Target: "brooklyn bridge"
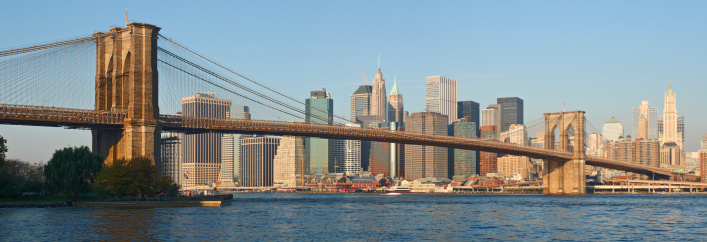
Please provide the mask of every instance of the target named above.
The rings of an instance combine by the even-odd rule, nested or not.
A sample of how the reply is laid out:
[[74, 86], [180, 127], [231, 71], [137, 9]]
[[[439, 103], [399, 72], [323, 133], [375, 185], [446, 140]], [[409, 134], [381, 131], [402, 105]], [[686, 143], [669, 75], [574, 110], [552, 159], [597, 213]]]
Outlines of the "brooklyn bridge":
[[[585, 165], [621, 170], [663, 179], [682, 174], [658, 167], [586, 155], [584, 147], [587, 138], [585, 112], [581, 111], [546, 113], [537, 125], [545, 130], [544, 148], [533, 147], [489, 140], [345, 126], [351, 120], [320, 110], [307, 112], [306, 104], [275, 89], [226, 67], [159, 33], [160, 27], [143, 23], [130, 23], [125, 27], [113, 27], [108, 31], [73, 39], [0, 51], [0, 124], [57, 127], [91, 130], [93, 151], [106, 157], [106, 163], [123, 158], [148, 157], [160, 163], [161, 132], [259, 134], [304, 136], [337, 139], [377, 141], [484, 151], [529, 157], [543, 160], [545, 172], [543, 186], [545, 194], [585, 194]], [[180, 98], [199, 91], [215, 91], [240, 103], [248, 104], [256, 110], [253, 120], [186, 116], [177, 114]], [[301, 122], [306, 114], [329, 122], [333, 125], [312, 124]]]

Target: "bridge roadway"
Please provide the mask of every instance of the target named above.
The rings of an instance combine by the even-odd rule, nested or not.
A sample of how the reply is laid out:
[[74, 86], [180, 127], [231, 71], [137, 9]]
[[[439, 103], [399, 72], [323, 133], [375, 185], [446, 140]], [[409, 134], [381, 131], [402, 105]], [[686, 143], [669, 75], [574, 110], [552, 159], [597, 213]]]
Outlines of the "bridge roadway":
[[[210, 118], [167, 115], [161, 115], [158, 120], [163, 131], [169, 131], [187, 133], [204, 133], [213, 132], [247, 134], [291, 135], [339, 139], [364, 140], [397, 143], [434, 146], [483, 151], [524, 156], [540, 159], [571, 160], [574, 153], [563, 151], [553, 150], [500, 142], [458, 137], [354, 127], [308, 124], [293, 122], [265, 121], [251, 120]], [[74, 128], [81, 129], [122, 129], [126, 118], [125, 114], [115, 112], [20, 105], [0, 105], [0, 124], [7, 124]], [[594, 166], [620, 170], [642, 174], [657, 178], [664, 178], [674, 175], [681, 175], [671, 170], [592, 156], [586, 156], [586, 164]]]

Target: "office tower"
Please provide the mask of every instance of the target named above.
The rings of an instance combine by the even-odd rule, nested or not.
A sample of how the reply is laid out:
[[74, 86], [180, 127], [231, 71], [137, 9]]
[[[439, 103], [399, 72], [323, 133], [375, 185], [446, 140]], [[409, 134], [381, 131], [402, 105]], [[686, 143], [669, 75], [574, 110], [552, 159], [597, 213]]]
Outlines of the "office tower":
[[[488, 152], [480, 151], [479, 174], [481, 176], [485, 176], [489, 173], [493, 173], [497, 172], [497, 154], [492, 152]], [[497, 136], [497, 127], [494, 125], [490, 125], [486, 126], [480, 126], [481, 140], [495, 140]]]
[[[336, 139], [338, 140], [334, 140], [334, 151], [333, 149], [334, 166], [331, 172], [339, 173], [343, 173], [345, 172], [351, 174], [359, 173], [362, 171], [361, 158], [361, 140], [340, 140]], [[347, 127], [361, 127], [361, 124], [346, 124]]]
[[[658, 115], [658, 108], [654, 107], [650, 107], [648, 101], [642, 101], [640, 107], [634, 107], [632, 111], [633, 115], [632, 131], [631, 136], [635, 138], [652, 139], [657, 139], [659, 134], [658, 133], [658, 123], [657, 119]], [[639, 126], [639, 122], [642, 115], [645, 119], [645, 125], [642, 130]], [[647, 135], [644, 138], [641, 134]]]
[[241, 154], [239, 158], [240, 160], [240, 185], [243, 187], [272, 187], [274, 180], [274, 163], [273, 163], [280, 140], [279, 138], [263, 137], [254, 137], [240, 136], [240, 146]]
[[504, 132], [508, 130], [511, 124], [523, 124], [524, 120], [523, 113], [524, 113], [523, 106], [523, 100], [517, 97], [501, 97], [497, 99], [497, 104], [501, 105], [500, 117], [500, 128], [499, 132]]
[[428, 112], [433, 112], [442, 114], [448, 116], [448, 125], [457, 117], [457, 81], [443, 76], [431, 76], [426, 78], [426, 108]]
[[304, 137], [288, 136], [282, 136], [273, 161], [273, 178], [274, 186], [279, 187], [295, 187], [304, 185], [303, 181], [305, 166], [305, 161]]
[[[405, 145], [405, 178], [408, 180], [415, 180], [421, 178], [429, 177], [446, 178], [448, 175], [448, 152], [447, 148], [439, 147], [416, 145]], [[448, 116], [433, 112], [418, 112], [411, 115], [406, 125], [406, 132], [413, 132], [438, 135], [448, 135]]]
[[371, 100], [372, 86], [368, 85], [362, 85], [350, 96], [351, 104], [351, 112], [350, 116], [351, 122], [355, 122], [360, 123], [357, 118], [360, 116], [366, 116], [371, 114]]
[[379, 66], [378, 69], [373, 80], [371, 99], [371, 115], [375, 115], [381, 117], [381, 122], [385, 122], [388, 114], [386, 109], [387, 107], [386, 94], [385, 81]]
[[608, 121], [606, 121], [603, 127], [602, 135], [606, 140], [615, 141], [619, 141], [620, 136], [622, 139], [623, 135], [623, 126], [620, 121], [618, 121], [615, 117], [611, 117]]
[[[180, 149], [183, 155], [182, 164], [183, 171], [186, 175], [183, 183], [186, 188], [203, 185], [209, 185], [210, 183], [218, 181], [221, 175], [222, 148], [221, 144], [222, 138], [222, 134], [218, 133], [204, 133], [202, 134], [186, 134]], [[226, 118], [231, 102], [230, 100], [218, 99], [215, 93], [197, 93], [191, 97], [182, 98], [182, 116], [188, 116], [218, 118]]]
[[184, 134], [168, 132], [167, 134], [163, 135], [161, 139], [161, 164], [161, 168], [157, 170], [161, 171], [161, 176], [167, 176], [171, 178], [175, 183], [181, 186], [182, 184], [182, 166], [180, 150], [181, 146], [181, 142], [183, 142]]
[[523, 180], [526, 180], [531, 169], [530, 158], [523, 156], [508, 155], [498, 158], [497, 161], [498, 172], [503, 174], [507, 177], [513, 177], [514, 174], [519, 174]]
[[399, 90], [397, 83], [397, 76], [394, 79], [394, 84], [392, 89], [388, 97], [388, 103], [389, 101], [388, 110], [388, 117], [387, 122], [395, 122], [400, 123], [404, 122], [404, 114], [403, 101], [403, 97]]
[[[371, 143], [370, 156], [370, 167], [369, 171], [374, 174], [384, 174], [388, 176], [404, 177], [405, 145], [393, 143], [372, 141]], [[392, 130], [404, 131], [404, 127], [397, 127]], [[392, 161], [394, 163], [393, 167], [395, 172], [391, 173], [390, 170]], [[388, 130], [392, 127], [382, 127], [383, 130]]]
[[[503, 142], [511, 143], [521, 145], [528, 145], [528, 137], [525, 125], [521, 124], [511, 124], [508, 130], [509, 131], [503, 132], [505, 133]], [[507, 138], [509, 140], [504, 140]]]
[[[306, 153], [305, 164], [306, 174], [333, 172], [333, 147], [334, 143], [333, 140], [313, 137], [305, 137], [305, 143]], [[333, 125], [333, 100], [328, 92], [324, 89], [320, 90], [312, 91], [309, 99], [306, 99], [305, 122], [312, 124], [320, 124]]]
[[[480, 108], [479, 104], [473, 101], [457, 101], [457, 119], [466, 118], [470, 122], [474, 122], [478, 128], [481, 125], [480, 120]], [[477, 127], [476, 138], [479, 134]]]
[[638, 120], [637, 124], [638, 133], [635, 135], [638, 135], [633, 137], [637, 138], [648, 139], [649, 135], [648, 123], [648, 119], [643, 115], [641, 114]]
[[[461, 149], [453, 149], [453, 155], [452, 159], [453, 171], [452, 180], [462, 181], [465, 180], [472, 175], [478, 174], [478, 162], [477, 151]], [[464, 117], [453, 123], [451, 126], [453, 130], [453, 136], [467, 138], [477, 138], [477, 133], [478, 130], [476, 122], [470, 122]]]
[[[701, 141], [701, 147], [700, 151], [705, 152], [707, 152], [707, 134], [703, 134], [703, 137]], [[706, 183], [707, 181], [707, 180], [705, 181]]]
[[[222, 170], [221, 181], [225, 183], [236, 182], [239, 174], [239, 161], [238, 157], [240, 148], [239, 141], [241, 134], [223, 134], [222, 139]], [[227, 112], [227, 117], [231, 119], [250, 119], [249, 106], [230, 106]]]
[[482, 121], [481, 126], [485, 126], [494, 125], [497, 123], [497, 118], [496, 120], [498, 110], [493, 108], [482, 109]]
[[677, 128], [678, 136], [680, 140], [681, 145], [681, 149], [683, 149], [684, 146], [683, 146], [685, 139], [685, 118], [684, 116], [680, 116], [677, 120]]
[[603, 138], [600, 134], [594, 133], [588, 135], [586, 141], [587, 147], [586, 156], [603, 157], [604, 155], [604, 145]]
[[668, 90], [665, 94], [665, 101], [663, 115], [663, 136], [661, 140], [661, 146], [666, 143], [674, 142], [681, 150], [682, 148], [682, 140], [678, 130], [678, 118], [676, 108], [676, 95], [672, 88], [670, 83]]

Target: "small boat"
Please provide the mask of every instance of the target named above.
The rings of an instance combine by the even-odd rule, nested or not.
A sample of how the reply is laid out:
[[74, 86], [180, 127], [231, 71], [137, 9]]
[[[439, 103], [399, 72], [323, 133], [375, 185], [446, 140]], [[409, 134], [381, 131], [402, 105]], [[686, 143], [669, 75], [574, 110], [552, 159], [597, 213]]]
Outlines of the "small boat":
[[409, 188], [393, 187], [387, 190], [386, 189], [386, 193], [392, 194], [396, 194], [411, 193], [411, 189]]

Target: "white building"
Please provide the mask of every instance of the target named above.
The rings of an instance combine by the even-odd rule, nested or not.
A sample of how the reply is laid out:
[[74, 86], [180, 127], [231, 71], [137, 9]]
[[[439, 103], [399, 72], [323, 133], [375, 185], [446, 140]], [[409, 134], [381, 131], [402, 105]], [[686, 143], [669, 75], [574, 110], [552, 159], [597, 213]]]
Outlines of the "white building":
[[428, 112], [433, 112], [442, 114], [448, 116], [448, 124], [451, 124], [457, 116], [457, 81], [443, 76], [431, 76], [426, 78], [426, 108]]
[[291, 187], [302, 186], [305, 168], [304, 165], [305, 156], [304, 141], [304, 137], [286, 136], [282, 136], [275, 156], [273, 162], [273, 183], [275, 187]]
[[[346, 173], [353, 174], [362, 172], [361, 155], [361, 140], [335, 140], [334, 145], [334, 159], [335, 165], [334, 169], [336, 173]], [[361, 127], [361, 124], [346, 124], [346, 126], [351, 127]]]
[[620, 121], [613, 117], [606, 121], [603, 127], [603, 131], [602, 133], [603, 137], [607, 140], [614, 141], [619, 141], [619, 137], [623, 137], [624, 132], [624, 128]]

